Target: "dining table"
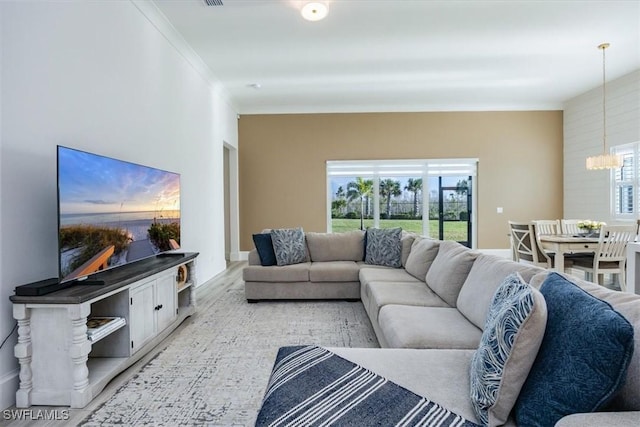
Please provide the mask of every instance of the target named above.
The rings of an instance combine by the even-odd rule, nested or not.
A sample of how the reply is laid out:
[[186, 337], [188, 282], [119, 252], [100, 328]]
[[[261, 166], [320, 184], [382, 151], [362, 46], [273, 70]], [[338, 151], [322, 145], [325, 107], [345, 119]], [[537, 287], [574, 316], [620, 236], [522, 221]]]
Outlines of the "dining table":
[[539, 236], [540, 245], [544, 251], [555, 253], [554, 259], [555, 259], [553, 269], [560, 272], [564, 272], [565, 266], [565, 255], [569, 254], [590, 253], [594, 253], [598, 247], [599, 240], [599, 236], [584, 236], [568, 234], [550, 234]]

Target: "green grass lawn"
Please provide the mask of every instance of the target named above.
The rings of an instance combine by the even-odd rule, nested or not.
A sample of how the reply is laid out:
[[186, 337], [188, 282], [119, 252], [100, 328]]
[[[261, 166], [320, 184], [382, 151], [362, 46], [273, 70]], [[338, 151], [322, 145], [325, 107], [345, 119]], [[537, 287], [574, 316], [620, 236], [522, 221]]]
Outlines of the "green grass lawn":
[[[389, 220], [380, 220], [380, 228], [394, 228], [399, 227], [406, 231], [416, 233], [422, 236], [422, 220], [408, 220], [393, 219]], [[444, 222], [445, 240], [466, 241], [467, 225], [467, 221], [457, 221], [453, 222]], [[332, 221], [332, 232], [336, 233], [350, 231], [360, 229], [360, 219], [336, 219], [335, 217]], [[431, 238], [438, 238], [438, 220], [429, 220], [429, 233]], [[374, 223], [373, 219], [364, 219], [364, 228], [372, 227]]]

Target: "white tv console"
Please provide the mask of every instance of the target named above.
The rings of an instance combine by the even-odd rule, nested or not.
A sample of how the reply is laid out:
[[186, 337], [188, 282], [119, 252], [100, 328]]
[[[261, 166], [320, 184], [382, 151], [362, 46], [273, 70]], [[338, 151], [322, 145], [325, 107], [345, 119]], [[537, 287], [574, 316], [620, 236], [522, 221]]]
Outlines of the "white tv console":
[[[16, 394], [16, 406], [21, 409], [35, 405], [84, 407], [101, 391], [111, 379], [141, 358], [165, 338], [187, 317], [196, 312], [195, 287], [196, 283], [195, 262], [198, 253], [178, 253], [144, 259], [125, 266], [97, 273], [94, 278], [104, 280], [104, 285], [75, 285], [41, 296], [11, 296], [14, 317], [18, 323], [18, 342], [13, 351], [20, 364], [20, 384]], [[93, 343], [87, 336], [87, 318], [99, 316], [123, 317], [126, 324]]]

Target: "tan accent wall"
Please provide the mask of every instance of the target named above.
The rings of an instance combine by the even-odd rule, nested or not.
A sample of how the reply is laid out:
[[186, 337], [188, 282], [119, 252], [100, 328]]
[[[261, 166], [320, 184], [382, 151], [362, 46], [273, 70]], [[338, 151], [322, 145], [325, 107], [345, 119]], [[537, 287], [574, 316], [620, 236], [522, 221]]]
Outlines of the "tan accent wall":
[[[267, 228], [302, 226], [305, 231], [326, 231], [326, 160], [342, 160], [460, 158], [479, 158], [477, 185], [478, 248], [497, 249], [509, 248], [507, 220], [556, 219], [562, 216], [563, 190], [563, 111], [536, 111], [532, 112], [465, 112], [260, 115], [243, 115], [239, 121], [240, 243], [241, 251], [253, 249], [252, 234]], [[503, 207], [505, 213], [497, 214], [496, 207]]]

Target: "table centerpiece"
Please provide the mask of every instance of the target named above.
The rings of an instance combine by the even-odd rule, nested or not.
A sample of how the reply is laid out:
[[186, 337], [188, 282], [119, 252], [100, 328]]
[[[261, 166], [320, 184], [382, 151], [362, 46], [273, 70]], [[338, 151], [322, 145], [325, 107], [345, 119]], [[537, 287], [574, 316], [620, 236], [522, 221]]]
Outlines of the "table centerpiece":
[[579, 235], [586, 237], [599, 237], [599, 233], [602, 226], [606, 225], [606, 222], [588, 220], [584, 220], [577, 223], [577, 226], [580, 231]]

